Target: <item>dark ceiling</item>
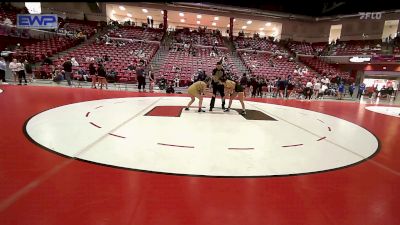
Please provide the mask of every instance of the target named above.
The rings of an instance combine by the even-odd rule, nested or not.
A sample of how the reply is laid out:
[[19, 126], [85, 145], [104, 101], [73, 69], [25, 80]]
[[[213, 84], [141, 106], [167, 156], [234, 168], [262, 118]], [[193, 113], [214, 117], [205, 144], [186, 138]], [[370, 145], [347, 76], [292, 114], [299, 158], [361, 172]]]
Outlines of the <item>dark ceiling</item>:
[[269, 1], [261, 0], [257, 1], [253, 0], [237, 0], [235, 1], [221, 0], [215, 1], [205, 1], [201, 3], [207, 3], [223, 5], [238, 6], [248, 8], [260, 9], [264, 10], [290, 13], [311, 16], [318, 17], [335, 15], [352, 14], [362, 12], [376, 12], [384, 10], [400, 9], [400, 0], [382, 0], [378, 1], [374, 0], [361, 0], [357, 1], [341, 0], [323, 0], [319, 1], [303, 0], [292, 1], [284, 0], [277, 1], [277, 0]]

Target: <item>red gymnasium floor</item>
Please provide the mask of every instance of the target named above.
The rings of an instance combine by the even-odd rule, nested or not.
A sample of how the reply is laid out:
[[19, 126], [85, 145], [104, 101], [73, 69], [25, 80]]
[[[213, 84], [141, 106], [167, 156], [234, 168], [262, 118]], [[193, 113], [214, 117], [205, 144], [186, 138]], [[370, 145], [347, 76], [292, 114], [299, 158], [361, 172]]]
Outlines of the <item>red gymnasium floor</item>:
[[[267, 177], [250, 177], [246, 178], [187, 176], [129, 170], [96, 164], [62, 156], [51, 151], [47, 151], [32, 142], [25, 136], [24, 125], [29, 118], [43, 111], [68, 104], [99, 99], [150, 96], [150, 94], [82, 89], [47, 87], [2, 86], [4, 92], [0, 94], [1, 121], [0, 156], [0, 225], [70, 225], [107, 224], [114, 225], [133, 224], [137, 225], [158, 224], [163, 225], [194, 224], [219, 225], [223, 224], [236, 225], [268, 224], [353, 225], [389, 225], [400, 224], [400, 150], [399, 145], [400, 119], [368, 111], [358, 103], [284, 101], [273, 99], [252, 99], [256, 101], [277, 104], [312, 110], [341, 118], [359, 125], [373, 133], [379, 140], [379, 151], [366, 160], [344, 168], [302, 175]], [[151, 94], [151, 96], [165, 96], [162, 94]], [[61, 140], [65, 134], [59, 133]]]

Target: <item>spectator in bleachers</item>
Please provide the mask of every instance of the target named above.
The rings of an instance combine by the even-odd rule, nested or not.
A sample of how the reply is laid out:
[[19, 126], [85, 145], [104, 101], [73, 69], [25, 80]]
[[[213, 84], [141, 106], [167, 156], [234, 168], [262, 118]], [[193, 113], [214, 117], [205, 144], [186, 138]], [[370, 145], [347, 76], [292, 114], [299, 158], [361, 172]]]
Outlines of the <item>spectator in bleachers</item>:
[[77, 73], [79, 74], [77, 75], [80, 75], [84, 81], [87, 81], [87, 79], [89, 76], [86, 71], [82, 68], [80, 68]]
[[322, 84], [321, 88], [319, 92], [319, 96], [317, 96], [321, 99], [323, 99], [325, 93], [328, 88], [329, 87], [325, 84]]
[[13, 25], [12, 21], [7, 17], [6, 17], [3, 22], [4, 25], [8, 25], [9, 26]]
[[63, 67], [65, 72], [65, 79], [67, 80], [68, 86], [71, 86], [72, 82], [71, 84], [72, 67], [72, 63], [70, 59], [71, 58], [67, 58], [67, 60], [63, 63]]
[[86, 57], [85, 60], [87, 63], [92, 62], [96, 61], [95, 60], [94, 57]]
[[206, 79], [207, 75], [206, 76], [205, 71], [200, 68], [199, 68], [197, 72], [197, 80], [196, 78], [194, 82], [198, 81], [201, 80], [199, 81], [204, 81]]
[[110, 72], [107, 73], [107, 78], [106, 76], [107, 80], [108, 80], [112, 82], [115, 82], [118, 74], [118, 71], [117, 73], [113, 67]]
[[53, 62], [50, 58], [50, 57], [46, 55], [42, 55], [43, 60], [44, 58], [42, 65], [52, 65], [53, 63]]
[[213, 51], [210, 52], [210, 57], [215, 58], [216, 57], [216, 53]]
[[71, 60], [72, 66], [77, 67], [79, 67], [79, 64], [75, 58], [76, 57], [72, 57]]
[[52, 80], [58, 84], [62, 81], [64, 76], [65, 72], [64, 70], [57, 69], [57, 71], [56, 69], [52, 78]]
[[325, 75], [322, 80], [321, 78], [321, 83], [326, 84], [324, 85], [329, 85], [330, 83], [329, 77], [328, 79]]
[[132, 70], [130, 71], [136, 70], [136, 68], [134, 64], [132, 63], [128, 66], [127, 70]]
[[268, 61], [270, 67], [274, 67], [274, 63], [271, 57]]

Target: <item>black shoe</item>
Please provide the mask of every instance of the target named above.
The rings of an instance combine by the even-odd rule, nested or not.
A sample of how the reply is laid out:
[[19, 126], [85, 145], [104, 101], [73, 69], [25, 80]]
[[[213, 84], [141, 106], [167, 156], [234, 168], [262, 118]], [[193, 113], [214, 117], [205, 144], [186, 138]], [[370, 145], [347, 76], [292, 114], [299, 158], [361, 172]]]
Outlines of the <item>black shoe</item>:
[[209, 111], [213, 111], [212, 107], [211, 109], [210, 107]]
[[228, 108], [223, 111], [225, 112], [229, 112], [231, 110]]
[[243, 111], [239, 114], [243, 115], [246, 115], [246, 111]]
[[204, 110], [200, 109], [198, 109], [198, 112], [206, 112]]
[[188, 109], [190, 108], [185, 108], [186, 111], [190, 110]]

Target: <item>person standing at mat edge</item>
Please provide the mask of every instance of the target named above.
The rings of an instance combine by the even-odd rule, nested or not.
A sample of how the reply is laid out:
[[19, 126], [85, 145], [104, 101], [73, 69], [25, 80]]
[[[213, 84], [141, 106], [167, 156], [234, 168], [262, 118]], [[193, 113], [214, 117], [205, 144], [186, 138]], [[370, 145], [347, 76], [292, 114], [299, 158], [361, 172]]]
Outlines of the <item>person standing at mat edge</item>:
[[68, 86], [71, 86], [72, 83], [71, 82], [72, 66], [72, 61], [71, 63], [70, 58], [66, 58], [68, 59], [63, 63], [63, 67], [65, 72], [65, 79], [67, 80]]
[[145, 82], [144, 69], [142, 65], [137, 67], [136, 72], [138, 84], [138, 86], [139, 91], [140, 93], [143, 86], [143, 91], [145, 91], [145, 84], [146, 84]]
[[224, 85], [221, 79], [225, 79], [225, 72], [222, 67], [222, 63], [220, 62], [218, 62], [215, 69], [212, 72], [212, 85], [213, 93], [210, 104], [210, 108], [209, 111], [212, 111], [214, 107], [215, 103], [215, 99], [218, 91], [220, 95], [222, 102], [222, 107], [223, 111], [225, 108], [224, 89]]

